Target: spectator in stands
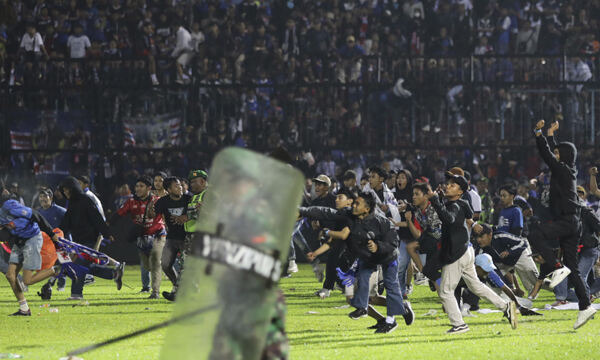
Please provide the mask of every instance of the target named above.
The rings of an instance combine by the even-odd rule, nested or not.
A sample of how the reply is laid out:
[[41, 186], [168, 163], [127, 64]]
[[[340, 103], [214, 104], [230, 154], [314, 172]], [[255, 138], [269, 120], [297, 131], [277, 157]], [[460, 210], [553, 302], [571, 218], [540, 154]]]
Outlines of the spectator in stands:
[[81, 59], [86, 57], [86, 53], [87, 49], [91, 47], [91, 44], [88, 36], [83, 33], [83, 27], [81, 24], [77, 23], [74, 28], [74, 34], [70, 36], [67, 41], [67, 46], [70, 51], [70, 59]]

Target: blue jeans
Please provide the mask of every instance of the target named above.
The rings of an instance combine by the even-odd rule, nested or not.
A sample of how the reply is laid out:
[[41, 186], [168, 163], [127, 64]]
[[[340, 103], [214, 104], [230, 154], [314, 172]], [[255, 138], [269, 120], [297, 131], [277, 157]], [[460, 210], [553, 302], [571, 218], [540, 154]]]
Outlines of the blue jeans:
[[[113, 269], [106, 266], [97, 265], [93, 263], [89, 265], [89, 274], [105, 279], [110, 280], [114, 279], [114, 273]], [[72, 281], [71, 292], [72, 297], [76, 295], [83, 296], [83, 291], [85, 276], [81, 276], [76, 281]]]
[[407, 251], [406, 246], [406, 242], [400, 239], [398, 249], [399, 253], [398, 258], [398, 277], [400, 289], [402, 294], [406, 294], [407, 291], [406, 286], [406, 275], [408, 267], [410, 263], [411, 258]]
[[[597, 279], [591, 289], [587, 282], [588, 276], [599, 256], [599, 252], [597, 248], [585, 248], [579, 255], [579, 259], [578, 268], [581, 279], [582, 278], [584, 285], [588, 291], [588, 294], [593, 294], [595, 289], [600, 290], [600, 283]], [[557, 300], [567, 300], [577, 302], [577, 298], [573, 290], [568, 289], [568, 281], [566, 279], [554, 288], [554, 293]]]
[[[398, 281], [398, 266], [396, 260], [391, 263], [382, 265], [383, 277], [384, 284], [386, 291], [386, 298], [387, 316], [402, 315], [406, 313], [404, 306], [403, 300]], [[372, 267], [367, 267], [363, 261], [359, 259], [359, 266], [356, 278], [358, 282], [358, 287], [352, 300], [351, 305], [358, 309], [365, 309], [368, 307], [369, 293], [369, 278], [376, 268]]]

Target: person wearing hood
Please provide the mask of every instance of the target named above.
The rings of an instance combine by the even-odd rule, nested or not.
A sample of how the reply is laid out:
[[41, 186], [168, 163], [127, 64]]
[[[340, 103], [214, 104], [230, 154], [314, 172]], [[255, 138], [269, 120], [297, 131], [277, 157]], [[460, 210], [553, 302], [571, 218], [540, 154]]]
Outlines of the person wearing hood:
[[[112, 242], [114, 239], [107, 225], [93, 200], [84, 193], [80, 183], [75, 177], [69, 176], [62, 181], [59, 185], [59, 189], [68, 202], [67, 210], [61, 222], [59, 227], [65, 234], [69, 233], [74, 241], [93, 249], [100, 234]], [[80, 258], [74, 262], [84, 262], [83, 265], [89, 268], [89, 272], [86, 277], [89, 275], [115, 281], [119, 291], [125, 263], [118, 263], [111, 259], [111, 263], [116, 265], [115, 269], [105, 266], [95, 264]], [[79, 300], [83, 299], [83, 290], [85, 278], [83, 277], [77, 279], [72, 282], [70, 300]]]
[[[554, 133], [559, 128], [559, 124], [556, 120], [547, 131], [549, 141], [542, 135], [542, 129], [545, 124], [544, 120], [539, 120], [534, 131], [538, 149], [543, 160], [549, 167], [551, 172], [550, 185], [550, 210], [552, 214], [552, 221], [545, 223], [536, 231], [532, 231], [529, 237], [531, 245], [544, 261], [538, 278], [543, 280], [546, 276], [551, 275], [550, 287], [553, 288], [559, 284], [567, 277], [574, 287], [578, 299], [579, 311], [577, 319], [574, 325], [574, 329], [581, 327], [595, 314], [596, 310], [591, 306], [588, 292], [579, 274], [577, 254], [581, 229], [580, 212], [580, 205], [576, 189], [576, 177], [577, 171], [575, 165], [577, 150], [571, 142], [562, 142], [555, 146]], [[557, 259], [553, 249], [547, 245], [554, 238], [558, 238], [563, 254], [563, 262]]]

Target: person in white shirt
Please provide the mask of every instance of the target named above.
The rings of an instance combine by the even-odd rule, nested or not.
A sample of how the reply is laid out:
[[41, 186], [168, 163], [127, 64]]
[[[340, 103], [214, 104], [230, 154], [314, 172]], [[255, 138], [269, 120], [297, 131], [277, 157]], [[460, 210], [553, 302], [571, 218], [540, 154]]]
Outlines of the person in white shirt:
[[79, 24], [75, 26], [75, 33], [68, 38], [67, 42], [67, 46], [70, 50], [70, 59], [80, 59], [86, 57], [86, 51], [91, 45], [89, 38], [83, 33], [83, 27]]
[[27, 61], [36, 61], [43, 53], [47, 59], [48, 55], [46, 50], [44, 44], [42, 37], [39, 32], [36, 31], [35, 25], [31, 24], [26, 27], [26, 32], [23, 36], [21, 40], [19, 52], [25, 52]]
[[176, 62], [175, 62], [178, 74], [178, 78], [175, 82], [182, 84], [184, 83], [184, 69], [189, 63], [192, 59], [194, 55], [193, 50], [192, 37], [189, 31], [181, 25], [177, 25], [177, 30], [176, 31], [177, 37], [176, 46], [171, 55], [172, 57], [177, 58]]
[[469, 204], [471, 205], [473, 212], [473, 220], [475, 221], [479, 220], [480, 215], [482, 211], [482, 203], [481, 198], [477, 190], [471, 183], [471, 175], [469, 171], [464, 171], [464, 175], [468, 183], [469, 187], [468, 192], [467, 190]]

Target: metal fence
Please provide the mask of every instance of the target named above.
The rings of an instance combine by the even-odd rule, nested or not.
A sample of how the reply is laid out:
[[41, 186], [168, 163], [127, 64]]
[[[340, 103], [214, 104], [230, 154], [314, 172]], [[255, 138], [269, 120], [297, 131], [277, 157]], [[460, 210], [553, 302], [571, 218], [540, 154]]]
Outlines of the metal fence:
[[[191, 148], [211, 151], [228, 144], [244, 145], [258, 149], [272, 148], [282, 144], [292, 148], [319, 150], [329, 148], [352, 149], [383, 149], [437, 146], [484, 146], [495, 145], [518, 146], [530, 144], [532, 124], [540, 118], [562, 121], [561, 135], [581, 145], [595, 145], [598, 106], [598, 58], [566, 55], [553, 57], [499, 56], [474, 56], [462, 58], [387, 58], [372, 56], [353, 59], [302, 59], [253, 73], [256, 65], [249, 61], [221, 66], [221, 73], [198, 59], [189, 72], [189, 80], [182, 84], [177, 83], [172, 59], [157, 59], [159, 85], [151, 85], [146, 60], [54, 60], [23, 64], [7, 84], [0, 88], [0, 102], [3, 151], [96, 152], [166, 148], [178, 151]], [[391, 90], [399, 77], [405, 78], [404, 86], [414, 94], [410, 99], [399, 99]]]

